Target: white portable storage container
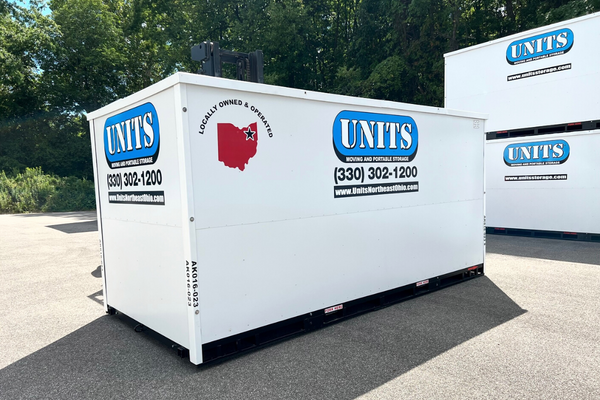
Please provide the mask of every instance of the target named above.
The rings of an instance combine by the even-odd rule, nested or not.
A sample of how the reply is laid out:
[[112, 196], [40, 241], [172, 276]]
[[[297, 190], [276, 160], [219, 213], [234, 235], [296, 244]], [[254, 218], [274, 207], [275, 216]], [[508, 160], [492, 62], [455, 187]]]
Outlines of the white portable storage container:
[[484, 250], [484, 115], [381, 101], [346, 97], [183, 73], [178, 73], [150, 87], [89, 114], [93, 151], [106, 311], [118, 310], [189, 350], [190, 359], [195, 365], [250, 348], [287, 335], [310, 330], [343, 318], [483, 274]]
[[[600, 158], [597, 154], [600, 147], [600, 131], [585, 131], [583, 132], [544, 135], [529, 137], [489, 140], [486, 147], [486, 173], [487, 177], [486, 192], [487, 224], [499, 233], [526, 234], [511, 228], [540, 230], [533, 235], [541, 237], [560, 237], [574, 239], [586, 232], [588, 237], [579, 238], [600, 241], [600, 234], [590, 234], [600, 232], [600, 178]], [[547, 152], [551, 155], [563, 154], [546, 165], [543, 156]], [[531, 151], [531, 163], [520, 159], [524, 152]]]
[[593, 149], [598, 147], [600, 128], [600, 98], [595, 94], [600, 87], [600, 53], [596, 50], [600, 39], [600, 12], [567, 21], [524, 32], [453, 52], [445, 55], [445, 106], [449, 108], [489, 113], [489, 119], [486, 123], [488, 156], [486, 160], [487, 179], [486, 208], [487, 224], [492, 231], [548, 237], [576, 238], [590, 240], [600, 240], [600, 183], [596, 176], [600, 163]]

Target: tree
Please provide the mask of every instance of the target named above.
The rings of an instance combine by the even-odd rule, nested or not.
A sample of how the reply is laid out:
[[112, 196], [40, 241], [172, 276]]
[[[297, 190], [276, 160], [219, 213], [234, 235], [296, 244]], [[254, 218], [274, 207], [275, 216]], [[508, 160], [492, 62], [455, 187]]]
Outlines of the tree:
[[[178, 71], [196, 72], [200, 66], [190, 59], [190, 47], [206, 40], [219, 41], [221, 48], [246, 52], [262, 49], [265, 56], [265, 81], [270, 84], [436, 106], [443, 106], [444, 53], [540, 26], [600, 10], [600, 0], [211, 0], [50, 0], [51, 15], [45, 16], [40, 11], [43, 3], [34, 0], [32, 8], [25, 8], [0, 0], [0, 169], [36, 167], [62, 175], [91, 176], [90, 147], [86, 113], [146, 87]], [[233, 76], [232, 68], [225, 68], [226, 75]]]
[[51, 20], [45, 17], [34, 7], [27, 9], [1, 1], [0, 7], [0, 169], [10, 171], [15, 168], [22, 168], [28, 164], [28, 160], [35, 151], [40, 130], [44, 127], [43, 115], [44, 105], [40, 95], [40, 84], [41, 72], [38, 62], [40, 52], [49, 47], [54, 26]]
[[126, 56], [122, 29], [117, 20], [115, 10], [101, 0], [53, 0], [51, 4], [52, 14], [58, 30], [53, 36], [53, 46], [45, 53], [41, 63], [44, 74], [45, 87], [49, 95], [48, 102], [57, 110], [77, 113], [93, 111], [126, 94], [125, 67]]

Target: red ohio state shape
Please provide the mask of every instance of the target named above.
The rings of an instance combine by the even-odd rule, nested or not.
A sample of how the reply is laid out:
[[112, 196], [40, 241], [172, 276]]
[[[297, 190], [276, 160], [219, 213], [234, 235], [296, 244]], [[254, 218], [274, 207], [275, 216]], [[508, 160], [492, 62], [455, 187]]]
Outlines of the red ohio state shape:
[[218, 160], [224, 163], [227, 167], [234, 168], [244, 171], [246, 165], [252, 157], [256, 156], [258, 140], [257, 123], [253, 123], [241, 129], [230, 123], [217, 123], [218, 143]]

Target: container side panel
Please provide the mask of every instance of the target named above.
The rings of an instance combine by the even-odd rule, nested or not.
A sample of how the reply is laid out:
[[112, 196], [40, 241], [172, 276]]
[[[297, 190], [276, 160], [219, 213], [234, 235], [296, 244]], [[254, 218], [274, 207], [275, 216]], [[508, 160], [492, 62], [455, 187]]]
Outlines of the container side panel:
[[[591, 233], [600, 233], [600, 180], [597, 175], [600, 170], [600, 159], [597, 155], [597, 150], [600, 146], [600, 134], [596, 130], [574, 134], [557, 134], [529, 137], [488, 141], [486, 148], [487, 194], [487, 225], [493, 227], [504, 227], [526, 229]], [[552, 165], [538, 165], [544, 162], [544, 152], [556, 155], [555, 150], [562, 153]]]
[[181, 224], [182, 220], [180, 180], [173, 89], [171, 88], [134, 103], [121, 102], [122, 108], [110, 114], [98, 117], [94, 120], [98, 175], [96, 180], [97, 192], [102, 209], [103, 244], [107, 292], [116, 295], [109, 298], [109, 305], [184, 346], [188, 345], [187, 330], [185, 276], [185, 261], [183, 253]]
[[[576, 21], [559, 27], [549, 27], [544, 31], [529, 35], [523, 33], [505, 38], [501, 41], [469, 51], [447, 56], [445, 60], [445, 104], [447, 108], [489, 113], [486, 131], [496, 131], [600, 119], [600, 99], [595, 93], [600, 84], [600, 53], [595, 50], [600, 39], [600, 14], [595, 17]], [[513, 55], [520, 55], [520, 60], [510, 61]], [[531, 50], [535, 53], [527, 57]]]
[[190, 85], [187, 89], [199, 269], [201, 277], [202, 341], [207, 342], [321, 308], [483, 262], [483, 121], [455, 116], [388, 108], [384, 109], [294, 98], [285, 98]]
[[[189, 346], [187, 323], [185, 285], [182, 278], [183, 274], [182, 263], [171, 256], [183, 252], [180, 228], [150, 225], [142, 223], [104, 219], [104, 227], [107, 232], [127, 232], [127, 237], [113, 234], [105, 235], [106, 263], [108, 267], [107, 282], [111, 294], [110, 305], [125, 314], [185, 347]], [[144, 244], [141, 246], [129, 246], [133, 241], [131, 237]], [[113, 249], [119, 249], [127, 247], [127, 251], [109, 251]]]
[[[424, 204], [479, 199], [483, 197], [482, 155], [483, 137], [483, 121], [474, 129], [472, 119], [394, 110], [395, 116], [408, 116], [414, 120], [413, 129], [418, 130], [418, 135], [414, 135], [412, 144], [418, 148], [411, 162], [346, 163], [337, 158], [333, 140], [334, 121], [341, 113], [349, 110], [347, 105], [294, 99], [284, 99], [256, 94], [240, 95], [233, 91], [190, 86], [188, 90], [190, 114], [193, 171], [196, 208], [196, 225], [199, 229], [300, 218], [308, 218], [378, 209], [416, 206]], [[334, 187], [403, 183], [419, 182], [418, 193], [403, 193], [335, 198]], [[243, 154], [244, 148], [238, 154], [226, 147], [239, 145], [226, 142], [228, 135], [239, 137], [250, 127], [257, 130], [257, 141], [241, 139], [243, 146], [249, 146], [251, 155]], [[384, 120], [391, 110], [381, 111], [373, 107], [365, 115], [369, 125], [381, 115]], [[227, 105], [220, 108], [219, 103], [230, 99], [238, 100], [241, 105]], [[357, 167], [361, 179], [350, 179], [350, 174], [355, 175]], [[236, 156], [248, 162], [236, 164]], [[397, 134], [396, 146], [400, 147], [400, 134]], [[267, 126], [272, 130], [273, 136], [269, 138]], [[228, 151], [235, 155], [228, 161]]]
[[[100, 201], [100, 197], [98, 194], [98, 185], [95, 185], [95, 198], [99, 238], [101, 257], [101, 268], [103, 287], [103, 305], [106, 312], [108, 312], [108, 293], [106, 289], [106, 272], [104, 266], [105, 265], [103, 251], [103, 237], [102, 214], [102, 209]], [[94, 122], [93, 120], [89, 122], [91, 137], [91, 145], [93, 164], [94, 182], [98, 182], [98, 157], [95, 140], [93, 136], [95, 132], [94, 126]]]
[[[461, 268], [466, 268], [482, 262], [482, 201], [468, 201], [417, 207], [365, 212], [308, 219], [303, 219], [202, 230], [198, 232], [198, 240], [204, 249], [201, 271], [206, 278], [201, 283], [202, 302], [203, 340], [208, 342], [309, 312], [440, 275]], [[464, 227], [477, 226], [477, 230]]]

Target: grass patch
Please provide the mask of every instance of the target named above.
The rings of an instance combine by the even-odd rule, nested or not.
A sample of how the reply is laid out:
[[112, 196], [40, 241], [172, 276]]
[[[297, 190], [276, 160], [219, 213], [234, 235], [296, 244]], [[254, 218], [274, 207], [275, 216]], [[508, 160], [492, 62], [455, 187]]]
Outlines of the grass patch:
[[22, 213], [45, 212], [81, 211], [95, 209], [95, 195], [94, 182], [74, 177], [60, 177], [43, 173], [42, 168], [28, 168], [21, 173], [8, 174], [4, 171], [0, 171], [0, 213]]

